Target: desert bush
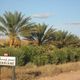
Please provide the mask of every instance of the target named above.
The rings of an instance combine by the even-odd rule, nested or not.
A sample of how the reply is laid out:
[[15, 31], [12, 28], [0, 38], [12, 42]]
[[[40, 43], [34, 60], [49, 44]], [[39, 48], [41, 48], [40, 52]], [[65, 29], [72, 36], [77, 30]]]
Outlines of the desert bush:
[[67, 58], [68, 62], [72, 62], [79, 61], [80, 59], [80, 48], [76, 48], [70, 47], [68, 48], [63, 48], [62, 50], [67, 54]]
[[68, 47], [70, 48], [66, 48], [58, 49], [54, 50], [50, 55], [49, 53], [49, 63], [54, 64], [60, 64], [70, 62], [80, 61], [80, 48], [76, 48]]
[[58, 50], [58, 49], [54, 51], [49, 55], [48, 54], [49, 60], [50, 65], [51, 64], [55, 64], [66, 63], [67, 61], [67, 57], [68, 55], [61, 50]]
[[44, 55], [37, 55], [33, 57], [32, 62], [37, 65], [39, 66], [43, 65], [48, 64], [48, 56]]
[[4, 54], [5, 53], [6, 53], [10, 56], [15, 56], [16, 58], [16, 65], [24, 65], [25, 63], [25, 55], [23, 50], [19, 48], [9, 47], [5, 47], [7, 48], [1, 48], [0, 51], [0, 55], [3, 56]]
[[0, 56], [2, 56], [6, 51], [9, 55], [10, 56], [15, 56], [16, 58], [17, 65], [21, 65], [19, 66], [25, 65], [29, 63], [35, 64], [39, 66], [47, 64], [60, 64], [69, 62], [73, 62], [80, 61], [80, 48], [67, 47], [65, 48], [60, 49], [51, 47], [49, 51], [48, 52], [48, 47], [42, 46], [35, 46], [29, 45], [31, 46], [23, 46], [19, 48], [9, 47], [4, 48], [0, 48]]
[[48, 63], [48, 58], [46, 54], [45, 55], [45, 51], [46, 51], [44, 47], [40, 46], [29, 46], [25, 47], [22, 47], [22, 48], [25, 52], [26, 57], [25, 61], [26, 59], [26, 63], [30, 62], [35, 64], [38, 65], [43, 65]]

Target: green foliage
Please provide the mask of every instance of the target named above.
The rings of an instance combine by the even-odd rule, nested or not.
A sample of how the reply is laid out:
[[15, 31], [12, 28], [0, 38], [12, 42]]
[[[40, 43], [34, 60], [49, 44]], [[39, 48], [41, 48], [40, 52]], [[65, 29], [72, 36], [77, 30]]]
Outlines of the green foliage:
[[46, 60], [47, 56], [44, 54], [45, 50], [45, 48], [41, 46], [28, 46], [26, 47], [21, 47], [23, 48], [21, 49], [25, 51], [26, 59], [26, 63], [31, 62], [38, 65], [43, 65], [47, 63]]
[[80, 39], [76, 36], [72, 34], [67, 32], [68, 31], [63, 31], [59, 30], [61, 31], [57, 31], [54, 33], [54, 37], [53, 44], [59, 48], [67, 47], [70, 46], [75, 47], [79, 47], [80, 45]]
[[62, 51], [60, 50], [58, 50], [49, 55], [49, 63], [54, 64], [66, 63], [67, 61], [67, 57], [68, 55]]
[[[11, 47], [7, 47], [7, 46], [6, 42], [4, 45], [0, 45], [0, 56], [4, 55], [4, 53], [8, 53], [10, 57], [11, 56], [15, 56], [16, 57], [16, 61], [17, 65], [20, 65], [21, 66], [26, 64], [29, 63], [35, 64], [39, 66], [41, 65], [50, 64], [60, 64], [70, 62], [80, 61], [80, 39], [76, 36], [72, 34], [67, 32], [68, 31], [55, 31], [55, 29], [51, 27], [47, 27], [49, 26], [45, 24], [38, 24], [32, 25], [34, 24], [30, 22], [31, 18], [29, 17], [23, 17], [25, 16], [21, 14], [23, 13], [16, 12], [12, 13], [13, 12], [6, 12], [2, 15], [4, 16], [0, 16], [0, 31], [2, 32], [10, 38], [10, 42], [9, 43]], [[31, 45], [27, 46], [22, 46], [18, 48], [15, 48], [11, 46], [13, 45], [17, 46], [17, 40], [21, 43], [19, 36], [21, 35], [24, 36], [28, 36], [26, 37], [32, 40], [34, 40], [35, 44], [38, 44], [38, 46]]]
[[1, 57], [6, 51], [9, 55], [10, 56], [15, 56], [16, 57], [17, 65], [22, 66], [28, 63], [37, 64], [35, 65], [39, 66], [47, 64], [61, 64], [69, 62], [73, 62], [80, 61], [80, 48], [68, 47], [60, 49], [56, 48], [55, 48], [51, 46], [51, 49], [49, 45], [49, 48], [44, 46], [23, 46], [19, 48], [10, 47], [2, 48], [0, 48], [0, 53]]
[[68, 62], [72, 61], [70, 62], [79, 61], [80, 59], [80, 48], [79, 48], [70, 47], [66, 48], [61, 49], [67, 54], [67, 58]]
[[34, 25], [34, 27], [32, 29], [31, 36], [34, 40], [38, 42], [38, 45], [42, 45], [52, 40], [53, 40], [53, 35], [55, 31], [56, 30], [51, 27], [49, 28], [48, 29], [48, 25], [44, 24], [38, 24]]
[[42, 65], [48, 64], [48, 56], [46, 55], [37, 55], [33, 57], [32, 62], [37, 65], [39, 66]]
[[[20, 36], [24, 36], [32, 40], [34, 40], [34, 42], [40, 46], [41, 45], [46, 44], [50, 44], [50, 43], [54, 45], [58, 48], [60, 48], [58, 49], [66, 47], [70, 46], [75, 47], [80, 47], [80, 39], [76, 36], [70, 33], [67, 32], [69, 31], [63, 31], [59, 30], [57, 31], [52, 27], [54, 26], [49, 27], [48, 25], [44, 24], [39, 24], [41, 23], [37, 24], [33, 24], [31, 21], [30, 23], [31, 17], [25, 17], [24, 14], [23, 16], [21, 12], [17, 12], [17, 11], [13, 13], [11, 12], [7, 12], [7, 11], [2, 15], [0, 17], [0, 24], [1, 22], [0, 27], [0, 31], [2, 32], [10, 38], [9, 45], [12, 46], [14, 45], [16, 48], [16, 46], [20, 46], [21, 44], [20, 40]], [[5, 45], [0, 45], [3, 47], [5, 47]]]
[[0, 55], [3, 56], [5, 54], [3, 53], [7, 53], [9, 56], [15, 56], [16, 58], [16, 65], [20, 65], [20, 66], [25, 64], [25, 58], [24, 51], [19, 48], [9, 47], [5, 47], [7, 48], [1, 48], [0, 51]]
[[[20, 13], [18, 12], [13, 12], [15, 13], [10, 12], [6, 12], [2, 15], [4, 16], [0, 16], [0, 23], [1, 21], [0, 27], [0, 31], [1, 31], [7, 35], [10, 36], [10, 35], [15, 36], [16, 36], [21, 32], [23, 32], [23, 30], [27, 29], [26, 28], [27, 26], [28, 28], [31, 23], [29, 22], [31, 18], [30, 17], [26, 17], [25, 19], [24, 15], [22, 15], [21, 11]], [[2, 25], [1, 26], [1, 24], [2, 24]], [[26, 29], [24, 29], [24, 28], [25, 28]]]
[[[31, 27], [32, 23], [30, 21], [32, 19], [30, 17], [24, 17], [24, 15], [23, 16], [21, 12], [19, 13], [19, 12], [14, 12], [13, 14], [12, 12], [6, 12], [3, 14], [3, 16], [0, 16], [0, 22], [1, 24], [0, 24], [0, 31], [6, 35], [10, 38], [10, 41], [9, 41], [9, 46], [13, 46], [14, 45], [14, 46], [18, 46], [19, 45], [20, 46], [20, 42], [19, 41], [20, 41], [20, 37], [18, 36], [23, 35], [26, 32], [26, 34], [29, 33], [29, 30], [31, 30], [29, 29]], [[16, 43], [19, 42], [19, 44]], [[16, 41], [18, 41], [16, 42]]]

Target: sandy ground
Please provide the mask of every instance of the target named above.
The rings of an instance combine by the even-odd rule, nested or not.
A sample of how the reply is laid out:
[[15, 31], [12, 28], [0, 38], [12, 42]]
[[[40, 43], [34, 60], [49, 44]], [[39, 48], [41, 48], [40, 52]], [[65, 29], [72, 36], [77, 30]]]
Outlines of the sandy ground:
[[40, 80], [80, 80], [80, 71], [75, 71], [77, 72], [72, 71], [71, 72], [63, 73], [60, 74], [53, 77], [48, 77], [37, 79]]

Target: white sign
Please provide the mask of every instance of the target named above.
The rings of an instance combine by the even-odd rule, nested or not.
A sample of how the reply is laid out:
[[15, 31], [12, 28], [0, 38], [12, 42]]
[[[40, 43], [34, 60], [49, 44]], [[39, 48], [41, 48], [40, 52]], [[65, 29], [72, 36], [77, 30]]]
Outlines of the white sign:
[[6, 56], [8, 57], [4, 56], [0, 56], [0, 65], [11, 66], [15, 66], [16, 64], [16, 57], [12, 57]]

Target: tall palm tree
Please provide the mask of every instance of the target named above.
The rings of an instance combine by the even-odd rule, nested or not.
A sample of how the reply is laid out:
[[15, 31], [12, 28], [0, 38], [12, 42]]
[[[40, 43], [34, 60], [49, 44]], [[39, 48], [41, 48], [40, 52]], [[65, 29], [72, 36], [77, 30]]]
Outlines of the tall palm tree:
[[32, 36], [31, 37], [36, 41], [38, 42], [38, 45], [41, 45], [46, 43], [52, 40], [53, 38], [53, 36], [55, 29], [51, 28], [53, 27], [48, 27], [48, 25], [47, 25], [43, 23], [44, 24], [38, 24], [34, 25], [34, 28], [33, 26], [31, 34]]
[[24, 15], [22, 15], [21, 11], [20, 13], [18, 12], [10, 13], [12, 12], [6, 12], [2, 15], [4, 16], [0, 16], [0, 31], [4, 33], [5, 33], [6, 36], [7, 34], [10, 39], [10, 46], [14, 45], [16, 43], [14, 43], [16, 38], [18, 37], [19, 40], [19, 35], [21, 35], [22, 31], [23, 33], [25, 29], [26, 31], [31, 24], [30, 22], [29, 22], [31, 18], [29, 17], [24, 17]]

